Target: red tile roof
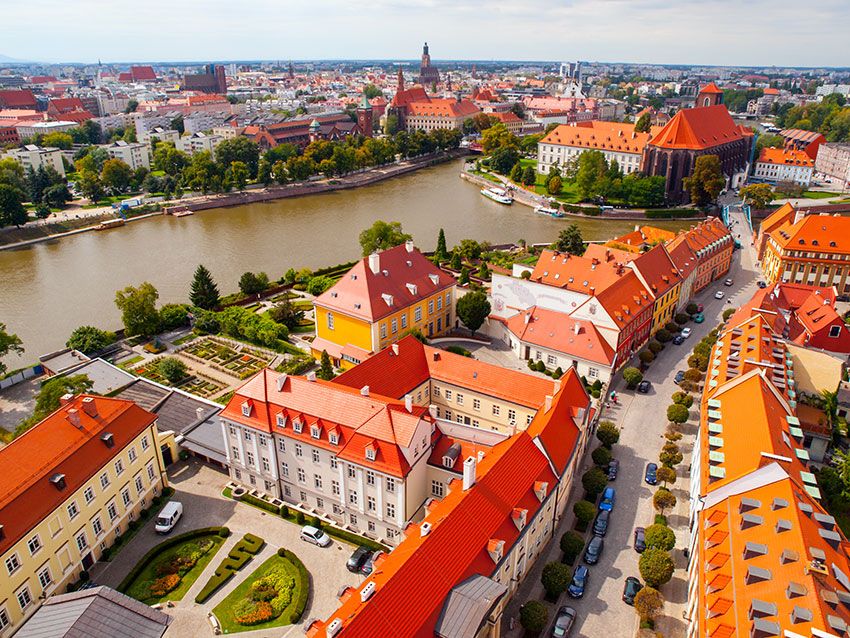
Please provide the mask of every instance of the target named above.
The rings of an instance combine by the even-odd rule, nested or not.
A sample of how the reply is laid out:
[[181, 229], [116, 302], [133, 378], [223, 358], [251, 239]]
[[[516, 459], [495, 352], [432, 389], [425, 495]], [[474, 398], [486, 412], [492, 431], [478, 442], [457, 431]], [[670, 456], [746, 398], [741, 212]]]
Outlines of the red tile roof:
[[751, 136], [752, 132], [734, 122], [725, 106], [721, 104], [707, 107], [681, 110], [650, 140], [649, 144], [660, 148], [704, 150]]
[[775, 148], [765, 147], [762, 150], [757, 161], [760, 163], [779, 165], [809, 167], [814, 167], [814, 159], [803, 151], [791, 149]]
[[591, 322], [577, 319], [563, 313], [535, 306], [510, 317], [506, 323], [508, 328], [519, 340], [575, 357], [609, 366], [613, 365], [615, 352]]
[[636, 154], [642, 153], [651, 137], [651, 133], [634, 131], [634, 124], [602, 121], [581, 122], [577, 126], [565, 125], [559, 125], [541, 140], [541, 144], [550, 144]]
[[468, 100], [463, 100], [459, 101], [453, 98], [430, 98], [426, 101], [413, 101], [407, 104], [408, 114], [412, 116], [443, 117], [452, 118], [465, 117], [470, 117], [480, 112], [480, 109], [472, 102]]
[[21, 109], [36, 108], [37, 102], [35, 96], [31, 90], [27, 89], [9, 89], [5, 90], [0, 90], [0, 107], [11, 109]]

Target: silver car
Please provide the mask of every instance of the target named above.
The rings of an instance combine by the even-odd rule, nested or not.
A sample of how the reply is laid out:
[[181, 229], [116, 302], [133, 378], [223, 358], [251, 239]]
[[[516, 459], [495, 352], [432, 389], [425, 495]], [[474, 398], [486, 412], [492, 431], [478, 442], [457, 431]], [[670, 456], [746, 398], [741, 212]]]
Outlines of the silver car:
[[301, 539], [321, 547], [326, 547], [332, 544], [331, 538], [323, 531], [315, 527], [307, 525], [303, 527], [300, 536]]

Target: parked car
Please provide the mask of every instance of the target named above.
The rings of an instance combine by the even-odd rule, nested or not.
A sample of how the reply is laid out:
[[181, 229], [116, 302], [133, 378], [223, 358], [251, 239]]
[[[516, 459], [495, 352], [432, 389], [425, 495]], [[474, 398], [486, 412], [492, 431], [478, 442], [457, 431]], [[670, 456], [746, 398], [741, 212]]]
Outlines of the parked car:
[[156, 532], [162, 534], [167, 534], [174, 528], [182, 516], [183, 510], [182, 502], [174, 501], [169, 501], [160, 512], [156, 520], [155, 527]]
[[634, 548], [636, 552], [641, 553], [646, 550], [645, 533], [645, 528], [641, 527], [637, 527], [634, 531]]
[[301, 531], [300, 538], [303, 540], [321, 547], [326, 547], [332, 544], [331, 538], [323, 531], [315, 527], [307, 525], [303, 527]]
[[628, 577], [625, 582], [623, 596], [623, 601], [630, 605], [634, 605], [634, 601], [636, 594], [644, 587], [636, 577]]
[[704, 314], [701, 312], [697, 314], [696, 314], [693, 319], [695, 323], [703, 323], [705, 320]]
[[645, 474], [645, 482], [650, 485], [657, 485], [657, 465], [654, 463], [648, 463], [646, 467]]
[[674, 345], [680, 345], [685, 342], [685, 337], [684, 337], [680, 334], [674, 337], [672, 341]]
[[589, 574], [589, 571], [587, 567], [583, 565], [579, 565], [575, 568], [572, 581], [568, 589], [569, 596], [573, 598], [581, 598], [584, 594]]
[[364, 575], [370, 575], [374, 569], [374, 565], [378, 558], [383, 555], [383, 551], [376, 551], [369, 556], [369, 557], [363, 564], [359, 572]]
[[346, 563], [346, 567], [350, 572], [357, 573], [368, 559], [371, 558], [373, 552], [370, 548], [363, 546], [359, 546], [352, 554]]
[[611, 481], [616, 480], [618, 473], [619, 466], [619, 462], [617, 459], [613, 459], [609, 462], [608, 469], [608, 480]]
[[691, 335], [692, 331], [690, 327], [687, 327], [683, 328], [680, 334], [683, 338], [687, 339]]
[[685, 376], [685, 372], [681, 370], [678, 370], [674, 378], [674, 382], [678, 385], [683, 381]]
[[605, 536], [609, 525], [610, 511], [608, 510], [600, 510], [597, 515], [593, 525], [593, 532], [595, 536]]
[[723, 291], [719, 291], [719, 290], [715, 292], [714, 297], [714, 298], [719, 300], [724, 298], [724, 294]]
[[642, 380], [637, 386], [637, 390], [639, 393], [648, 394], [652, 386], [650, 381], [646, 380]]
[[760, 279], [757, 283], [757, 286], [762, 289], [767, 287], [767, 283], [765, 281], [761, 280]]
[[588, 565], [592, 565], [598, 562], [604, 547], [604, 539], [600, 536], [594, 536], [588, 544], [587, 548], [586, 548], [584, 560]]
[[724, 285], [728, 287], [728, 286], [732, 286], [734, 282], [733, 281], [731, 278], [728, 278], [724, 280]]
[[697, 304], [696, 305], [697, 313], [703, 313], [704, 311], [704, 309], [703, 304], [699, 303]]
[[611, 487], [607, 487], [603, 493], [602, 499], [598, 508], [603, 511], [612, 511], [614, 507], [616, 498], [616, 492], [615, 488]]
[[569, 636], [575, 621], [576, 615], [576, 610], [568, 606], [563, 606], [559, 608], [551, 633], [551, 636], [555, 638], [565, 638]]

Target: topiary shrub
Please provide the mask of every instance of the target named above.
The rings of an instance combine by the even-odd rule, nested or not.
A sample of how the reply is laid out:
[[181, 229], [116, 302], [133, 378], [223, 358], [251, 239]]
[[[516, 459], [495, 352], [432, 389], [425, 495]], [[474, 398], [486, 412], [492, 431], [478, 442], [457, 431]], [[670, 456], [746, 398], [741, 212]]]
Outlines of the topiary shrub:
[[223, 538], [225, 538], [229, 537], [230, 533], [231, 533], [228, 527], [221, 527], [218, 532], [219, 536]]
[[541, 632], [545, 627], [548, 621], [548, 608], [541, 602], [534, 600], [530, 600], [523, 605], [520, 610], [520, 624], [526, 631], [535, 634]]
[[300, 511], [296, 511], [296, 520], [297, 524], [302, 525], [304, 525], [306, 520], [304, 513]]
[[659, 353], [664, 349], [664, 345], [656, 340], [652, 340], [647, 344], [647, 348], [655, 355]]
[[600, 467], [607, 468], [612, 458], [612, 452], [604, 446], [600, 446], [592, 451], [592, 459], [595, 464]]

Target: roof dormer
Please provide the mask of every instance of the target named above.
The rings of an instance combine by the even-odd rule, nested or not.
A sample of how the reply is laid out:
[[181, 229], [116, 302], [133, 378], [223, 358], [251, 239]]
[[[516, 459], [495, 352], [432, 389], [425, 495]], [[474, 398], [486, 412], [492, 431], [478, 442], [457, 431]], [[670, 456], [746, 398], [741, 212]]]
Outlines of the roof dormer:
[[242, 416], [246, 417], [250, 417], [252, 415], [253, 407], [253, 403], [250, 399], [244, 401], [241, 405], [241, 410]]
[[490, 539], [487, 547], [487, 551], [494, 563], [498, 564], [502, 560], [504, 553], [505, 541], [498, 539]]
[[548, 482], [542, 481], [537, 481], [534, 485], [534, 492], [538, 499], [541, 503], [545, 500], [548, 490]]
[[528, 510], [523, 508], [514, 508], [512, 512], [512, 519], [518, 530], [522, 530], [525, 526], [527, 522]]

